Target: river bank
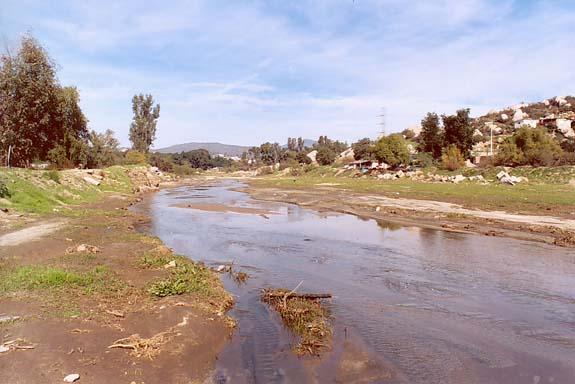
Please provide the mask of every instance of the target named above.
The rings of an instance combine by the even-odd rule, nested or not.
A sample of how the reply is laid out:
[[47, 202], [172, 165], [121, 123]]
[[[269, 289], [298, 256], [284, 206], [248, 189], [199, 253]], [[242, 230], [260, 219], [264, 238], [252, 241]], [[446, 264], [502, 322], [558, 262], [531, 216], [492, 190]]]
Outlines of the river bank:
[[[69, 374], [79, 374], [81, 383], [123, 382], [130, 383], [180, 383], [201, 382], [210, 375], [218, 354], [231, 336], [234, 323], [225, 313], [234, 301], [222, 286], [217, 274], [199, 264], [176, 255], [157, 238], [136, 231], [150, 219], [142, 212], [133, 212], [129, 207], [141, 200], [141, 196], [130, 191], [141, 189], [135, 180], [129, 187], [106, 192], [89, 202], [62, 205], [48, 213], [28, 213], [9, 208], [10, 220], [0, 235], [0, 353], [0, 382], [25, 383], [60, 382]], [[92, 185], [89, 190], [73, 191], [80, 195], [94, 192]], [[174, 286], [175, 279], [186, 284]]]
[[[529, 207], [519, 211], [511, 214], [502, 205], [498, 210], [490, 206], [483, 207], [480, 201], [474, 201], [473, 195], [464, 198], [460, 196], [456, 199], [450, 198], [449, 194], [422, 199], [409, 192], [409, 186], [390, 183], [385, 190], [378, 191], [375, 187], [382, 182], [372, 181], [373, 188], [363, 188], [347, 183], [347, 180], [337, 179], [333, 182], [310, 182], [296, 178], [251, 178], [246, 180], [250, 187], [242, 189], [258, 200], [290, 203], [319, 210], [346, 213], [377, 220], [383, 220], [401, 225], [414, 226], [463, 233], [471, 233], [533, 241], [568, 247], [575, 247], [575, 220], [572, 212], [575, 208], [571, 206], [554, 205], [538, 211], [533, 210], [538, 206], [537, 200], [531, 201]], [[468, 189], [468, 186], [447, 186], [450, 190], [455, 188]], [[523, 197], [517, 199], [524, 202]]]

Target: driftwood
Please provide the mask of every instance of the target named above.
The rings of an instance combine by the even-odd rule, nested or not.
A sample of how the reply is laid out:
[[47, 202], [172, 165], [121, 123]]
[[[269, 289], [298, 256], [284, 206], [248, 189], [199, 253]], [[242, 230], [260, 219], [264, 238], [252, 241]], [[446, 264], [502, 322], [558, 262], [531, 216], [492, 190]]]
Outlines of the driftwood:
[[272, 298], [284, 298], [288, 299], [293, 298], [312, 299], [323, 299], [332, 298], [332, 294], [324, 293], [303, 293], [277, 292], [273, 292], [269, 291], [264, 293], [265, 296]]

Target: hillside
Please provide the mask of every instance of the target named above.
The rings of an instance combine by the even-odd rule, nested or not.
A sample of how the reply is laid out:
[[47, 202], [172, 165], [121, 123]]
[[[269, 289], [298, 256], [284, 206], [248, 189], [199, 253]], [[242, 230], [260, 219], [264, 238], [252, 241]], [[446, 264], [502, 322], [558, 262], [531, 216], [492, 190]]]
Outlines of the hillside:
[[241, 156], [243, 152], [247, 151], [250, 148], [247, 146], [231, 145], [214, 142], [203, 143], [197, 142], [191, 142], [189, 143], [179, 144], [163, 148], [157, 149], [156, 152], [163, 153], [176, 153], [185, 152], [198, 149], [205, 149], [209, 151], [212, 155], [220, 154], [228, 156]]

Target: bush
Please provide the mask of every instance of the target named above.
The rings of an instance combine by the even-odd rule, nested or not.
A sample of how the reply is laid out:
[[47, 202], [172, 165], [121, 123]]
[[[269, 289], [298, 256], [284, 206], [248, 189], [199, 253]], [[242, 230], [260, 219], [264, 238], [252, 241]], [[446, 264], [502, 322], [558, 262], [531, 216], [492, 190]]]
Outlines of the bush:
[[448, 170], [453, 171], [463, 167], [465, 164], [465, 160], [459, 149], [454, 145], [450, 145], [444, 152], [441, 157], [442, 161], [442, 167]]
[[432, 154], [427, 152], [421, 152], [416, 155], [416, 161], [417, 165], [423, 168], [427, 168], [432, 166], [434, 162], [434, 160]]
[[274, 173], [273, 168], [272, 166], [264, 166], [266, 167], [262, 167], [257, 170], [257, 175], [261, 176], [270, 175]]
[[60, 184], [60, 175], [58, 171], [56, 170], [48, 170], [50, 171], [46, 171], [44, 175], [47, 179], [51, 180], [59, 184]]
[[3, 180], [0, 180], [0, 198], [6, 198], [11, 196], [11, 194], [6, 184]]
[[146, 164], [147, 162], [147, 158], [146, 154], [138, 151], [132, 150], [130, 150], [126, 152], [125, 157], [125, 164], [132, 165], [139, 165]]
[[317, 167], [313, 164], [309, 163], [311, 164], [308, 164], [303, 167], [303, 171], [304, 173], [308, 173], [314, 171]]
[[382, 138], [376, 143], [374, 153], [377, 160], [385, 163], [393, 167], [397, 167], [402, 164], [408, 164], [410, 159], [410, 155], [407, 143], [401, 134], [393, 134]]
[[336, 154], [333, 150], [326, 146], [321, 146], [317, 151], [316, 157], [316, 161], [321, 165], [329, 165], [333, 164], [336, 158]]
[[499, 147], [499, 152], [496, 158], [496, 164], [514, 166], [521, 165], [544, 166], [549, 166], [553, 165], [561, 160], [563, 154], [563, 150], [559, 144], [554, 138], [550, 136], [545, 128], [537, 128], [523, 127], [518, 130]]
[[312, 162], [312, 161], [307, 155], [305, 152], [298, 152], [296, 156], [296, 161], [301, 164], [311, 164]]

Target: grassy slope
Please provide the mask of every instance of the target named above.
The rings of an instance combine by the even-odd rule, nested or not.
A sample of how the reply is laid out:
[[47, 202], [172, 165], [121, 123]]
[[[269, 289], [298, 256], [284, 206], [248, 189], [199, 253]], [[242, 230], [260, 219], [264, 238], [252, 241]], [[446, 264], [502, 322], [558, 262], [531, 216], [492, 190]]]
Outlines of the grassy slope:
[[[503, 210], [516, 212], [545, 214], [546, 211], [564, 211], [568, 214], [575, 211], [575, 188], [567, 183], [570, 179], [575, 178], [575, 167], [565, 167], [561, 168], [531, 168], [515, 169], [511, 173], [517, 176], [527, 176], [531, 182], [513, 186], [503, 185], [495, 182], [487, 184], [482, 184], [474, 182], [463, 182], [459, 184], [447, 183], [431, 183], [414, 181], [409, 179], [402, 179], [391, 181], [384, 181], [371, 178], [354, 178], [346, 176], [334, 176], [334, 171], [328, 168], [321, 168], [298, 177], [284, 177], [272, 176], [258, 179], [252, 183], [256, 186], [272, 187], [294, 189], [304, 189], [316, 187], [320, 184], [335, 184], [331, 187], [357, 192], [378, 193], [394, 197], [421, 199], [453, 202], [474, 208]], [[487, 179], [494, 179], [498, 169], [492, 169], [483, 173]], [[479, 171], [469, 171], [475, 174]]]
[[40, 171], [14, 168], [10, 169], [0, 168], [0, 178], [7, 186], [10, 192], [10, 196], [3, 200], [0, 199], [0, 206], [14, 209], [23, 212], [46, 214], [56, 211], [72, 214], [72, 210], [62, 208], [68, 205], [75, 205], [94, 201], [102, 196], [102, 192], [121, 192], [126, 193], [131, 192], [132, 188], [131, 182], [125, 171], [126, 167], [111, 167], [104, 171], [106, 176], [100, 186], [94, 186], [84, 182], [74, 185], [66, 182], [67, 173], [74, 171], [64, 171], [56, 173], [57, 177], [54, 177], [56, 171]]

